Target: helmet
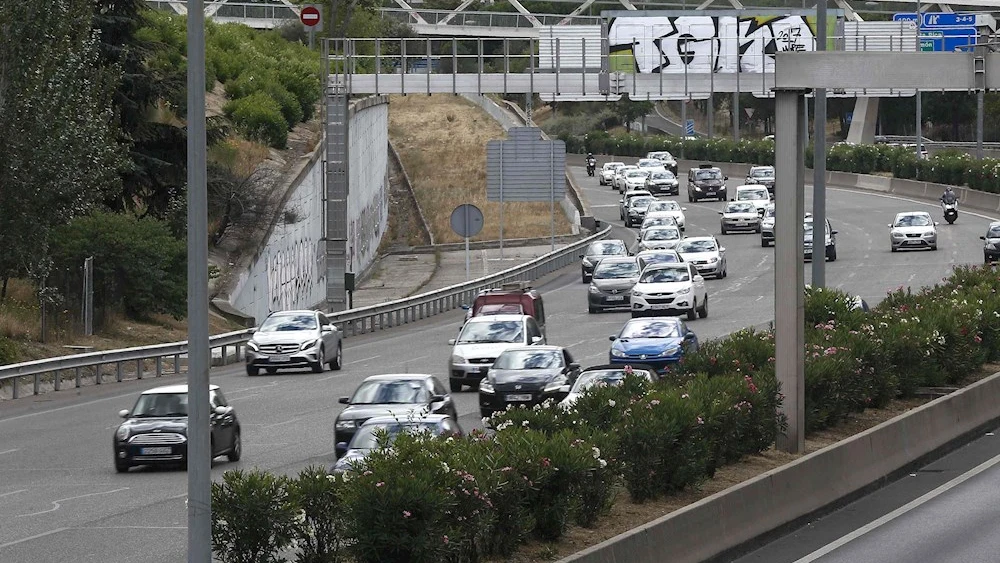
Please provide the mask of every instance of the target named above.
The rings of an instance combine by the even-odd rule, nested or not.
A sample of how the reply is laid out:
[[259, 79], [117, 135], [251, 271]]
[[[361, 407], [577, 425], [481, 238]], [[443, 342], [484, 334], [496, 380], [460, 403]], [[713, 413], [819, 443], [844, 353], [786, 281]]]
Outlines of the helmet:
[[953, 192], [953, 187], [951, 186], [947, 186], [945, 191], [948, 192]]

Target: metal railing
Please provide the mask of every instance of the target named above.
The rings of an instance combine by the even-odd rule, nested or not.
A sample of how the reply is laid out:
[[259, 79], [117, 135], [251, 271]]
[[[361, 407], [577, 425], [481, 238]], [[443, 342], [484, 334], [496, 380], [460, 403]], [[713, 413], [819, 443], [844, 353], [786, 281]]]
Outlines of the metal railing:
[[[227, 20], [256, 20], [283, 23], [287, 21], [299, 21], [299, 15], [298, 8], [286, 5], [245, 2], [209, 2], [204, 3], [206, 17]], [[146, 0], [146, 3], [155, 9], [179, 13], [186, 8], [186, 3], [182, 0]]]
[[465, 26], [511, 28], [530, 28], [539, 26], [572, 25], [600, 25], [602, 21], [601, 16], [590, 16], [559, 14], [525, 14], [514, 12], [482, 12], [443, 10], [408, 10], [400, 8], [379, 8], [383, 18], [413, 25], [420, 24], [447, 26]]
[[[517, 281], [532, 281], [579, 261], [579, 251], [591, 242], [606, 236], [611, 231], [609, 226], [598, 232], [565, 247], [548, 253], [531, 261], [488, 276], [410, 297], [377, 305], [326, 314], [346, 337], [382, 330], [410, 323], [452, 310], [472, 302], [481, 290], [499, 287], [505, 283]], [[169, 358], [170, 374], [181, 374], [182, 356], [187, 354], [187, 341], [166, 344], [72, 355], [0, 366], [0, 390], [10, 381], [12, 398], [20, 398], [22, 381], [31, 377], [32, 394], [42, 394], [44, 385], [51, 382], [52, 390], [62, 389], [65, 372], [73, 372], [72, 385], [77, 388], [83, 385], [84, 377], [94, 377], [95, 384], [105, 383], [104, 366], [114, 366], [113, 381], [120, 382], [126, 379], [126, 371], [129, 376], [134, 362], [136, 379], [142, 379], [147, 375], [146, 362], [153, 361], [151, 374], [157, 378], [164, 374], [165, 358]], [[235, 360], [240, 358], [240, 351], [254, 330], [248, 329], [210, 337], [210, 349], [221, 349], [221, 363], [225, 365], [230, 357], [228, 348], [233, 348]]]

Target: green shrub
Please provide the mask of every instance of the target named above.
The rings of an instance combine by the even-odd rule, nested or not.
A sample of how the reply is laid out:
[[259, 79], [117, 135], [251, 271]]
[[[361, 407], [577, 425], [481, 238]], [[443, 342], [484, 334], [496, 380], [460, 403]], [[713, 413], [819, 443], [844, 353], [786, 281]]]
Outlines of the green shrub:
[[229, 470], [223, 476], [223, 481], [212, 483], [212, 538], [213, 550], [223, 563], [269, 563], [282, 561], [278, 553], [290, 545], [294, 536], [297, 511], [288, 494], [286, 478], [255, 470], [245, 472], [241, 470]]
[[3, 336], [0, 336], [0, 365], [15, 363], [19, 357], [19, 351], [15, 342]]
[[274, 148], [283, 149], [287, 144], [288, 127], [280, 105], [274, 99], [263, 92], [258, 91], [246, 97], [232, 100], [225, 105], [224, 112], [248, 137], [259, 140]]
[[300, 513], [294, 532], [294, 541], [299, 550], [297, 561], [301, 563], [331, 563], [339, 559], [344, 549], [345, 540], [344, 529], [346, 525], [344, 518], [345, 514], [341, 502], [342, 491], [345, 484], [342, 477], [329, 476], [323, 466], [311, 466], [302, 470], [296, 478], [289, 481], [287, 487], [290, 501]]

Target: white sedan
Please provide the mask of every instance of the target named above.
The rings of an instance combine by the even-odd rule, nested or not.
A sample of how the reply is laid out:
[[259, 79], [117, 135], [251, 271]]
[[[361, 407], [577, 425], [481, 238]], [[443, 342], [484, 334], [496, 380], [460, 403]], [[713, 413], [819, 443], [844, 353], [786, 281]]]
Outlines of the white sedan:
[[662, 227], [652, 227], [645, 230], [637, 246], [637, 252], [649, 250], [653, 250], [674, 249], [681, 239], [681, 234], [678, 227], [668, 226]]
[[685, 207], [681, 207], [677, 201], [673, 200], [655, 200], [647, 209], [647, 216], [652, 213], [668, 213], [674, 217], [679, 228], [684, 231], [686, 227]]
[[646, 181], [649, 175], [649, 170], [635, 169], [637, 170], [629, 170], [625, 175], [622, 181], [625, 191], [646, 189]]
[[618, 167], [624, 166], [624, 162], [609, 162], [604, 164], [600, 172], [599, 179], [599, 185], [611, 185], [615, 173]]
[[896, 215], [892, 223], [888, 225], [890, 230], [889, 235], [891, 251], [895, 252], [901, 249], [926, 248], [937, 251], [937, 232], [936, 228], [937, 222], [933, 221], [929, 213], [925, 212], [904, 212]]
[[699, 273], [703, 275], [711, 275], [717, 278], [725, 278], [727, 274], [727, 262], [725, 253], [726, 249], [720, 246], [714, 236], [702, 236], [700, 237], [688, 237], [682, 240], [675, 248], [684, 261], [693, 264]]
[[732, 231], [742, 231], [761, 232], [761, 219], [753, 202], [745, 201], [736, 201], [734, 202], [728, 202], [723, 210], [719, 212], [722, 217], [720, 221], [721, 227], [721, 233], [725, 235]]
[[633, 286], [630, 300], [632, 317], [662, 314], [686, 314], [689, 320], [708, 317], [708, 295], [704, 279], [691, 263], [661, 263], [649, 265], [643, 270], [637, 283]]

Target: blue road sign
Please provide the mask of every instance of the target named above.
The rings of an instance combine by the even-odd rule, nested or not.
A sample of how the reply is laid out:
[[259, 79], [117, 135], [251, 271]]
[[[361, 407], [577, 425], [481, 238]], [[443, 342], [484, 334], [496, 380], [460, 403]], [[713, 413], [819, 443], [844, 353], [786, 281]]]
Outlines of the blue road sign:
[[[974, 26], [976, 22], [976, 16], [972, 14], [938, 13], [922, 13], [920, 51], [927, 51], [948, 52], [965, 50], [969, 47], [976, 44], [978, 34]], [[917, 21], [917, 15], [913, 13], [900, 13], [893, 16], [893, 21]]]
[[685, 131], [687, 135], [694, 135], [695, 131], [695, 124], [694, 120], [688, 120], [686, 121], [685, 126]]

